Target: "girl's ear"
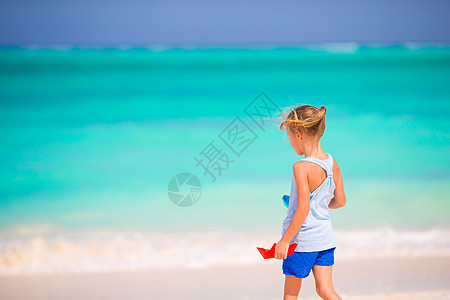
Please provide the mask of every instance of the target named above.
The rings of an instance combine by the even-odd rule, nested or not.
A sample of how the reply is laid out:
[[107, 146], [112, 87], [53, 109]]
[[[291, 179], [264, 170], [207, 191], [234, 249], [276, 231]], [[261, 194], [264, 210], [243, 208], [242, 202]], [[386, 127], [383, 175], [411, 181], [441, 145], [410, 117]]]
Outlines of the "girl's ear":
[[301, 138], [301, 132], [299, 130], [295, 130], [297, 131], [295, 132], [297, 137], [300, 138]]

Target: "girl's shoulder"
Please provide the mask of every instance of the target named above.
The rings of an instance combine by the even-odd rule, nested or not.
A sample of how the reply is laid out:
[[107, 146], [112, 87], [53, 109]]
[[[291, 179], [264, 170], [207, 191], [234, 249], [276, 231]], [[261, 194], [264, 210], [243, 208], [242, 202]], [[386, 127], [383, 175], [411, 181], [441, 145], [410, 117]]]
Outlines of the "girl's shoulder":
[[334, 157], [331, 154], [327, 153], [328, 157], [325, 159], [320, 159], [312, 157], [305, 157], [298, 160], [294, 165], [298, 164], [301, 165], [302, 163], [306, 166], [314, 164], [314, 163], [319, 164], [325, 164], [325, 163], [330, 161], [334, 161]]
[[323, 160], [324, 159], [320, 159], [312, 157], [306, 157], [301, 159], [294, 163], [293, 170], [297, 169], [297, 172], [303, 170], [303, 172], [309, 173], [311, 170], [313, 173], [317, 173], [317, 167], [320, 166], [320, 168], [327, 170], [331, 170], [334, 174], [335, 170], [340, 173], [339, 167], [333, 156], [331, 154], [327, 153], [328, 154], [328, 158]]
[[333, 161], [332, 170], [334, 175], [339, 175], [339, 176], [341, 175], [341, 171], [339, 166], [337, 162], [333, 156]]

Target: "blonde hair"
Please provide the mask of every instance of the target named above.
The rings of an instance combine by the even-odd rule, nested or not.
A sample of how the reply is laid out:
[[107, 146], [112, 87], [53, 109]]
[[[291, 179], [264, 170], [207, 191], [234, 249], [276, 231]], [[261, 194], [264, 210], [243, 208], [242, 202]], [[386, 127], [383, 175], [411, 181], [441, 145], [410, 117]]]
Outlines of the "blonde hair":
[[325, 115], [327, 110], [323, 104], [320, 108], [310, 105], [304, 105], [293, 108], [287, 108], [290, 113], [284, 112], [284, 116], [280, 117], [285, 120], [279, 125], [281, 131], [287, 128], [293, 132], [299, 130], [311, 136], [315, 136], [322, 137], [325, 129]]

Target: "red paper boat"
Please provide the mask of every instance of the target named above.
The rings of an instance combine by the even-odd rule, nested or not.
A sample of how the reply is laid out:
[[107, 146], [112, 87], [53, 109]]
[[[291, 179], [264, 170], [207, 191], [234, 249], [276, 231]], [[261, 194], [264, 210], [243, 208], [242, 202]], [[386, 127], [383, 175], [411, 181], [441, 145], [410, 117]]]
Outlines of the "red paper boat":
[[[274, 258], [276, 243], [274, 243], [270, 250], [258, 247], [257, 248], [263, 257], [265, 259]], [[287, 256], [288, 256], [292, 255], [297, 245], [297, 243], [294, 243], [289, 245]]]

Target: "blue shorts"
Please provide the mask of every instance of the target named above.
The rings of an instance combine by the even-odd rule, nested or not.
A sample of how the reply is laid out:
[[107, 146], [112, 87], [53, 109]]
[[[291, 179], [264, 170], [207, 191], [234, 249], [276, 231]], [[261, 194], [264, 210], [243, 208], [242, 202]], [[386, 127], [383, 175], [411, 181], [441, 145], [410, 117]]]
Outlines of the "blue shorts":
[[291, 255], [284, 259], [282, 266], [283, 274], [288, 275], [292, 275], [298, 278], [306, 278], [309, 274], [314, 264], [326, 266], [330, 266], [334, 264], [334, 251], [336, 247], [320, 251], [306, 252], [295, 252]]

